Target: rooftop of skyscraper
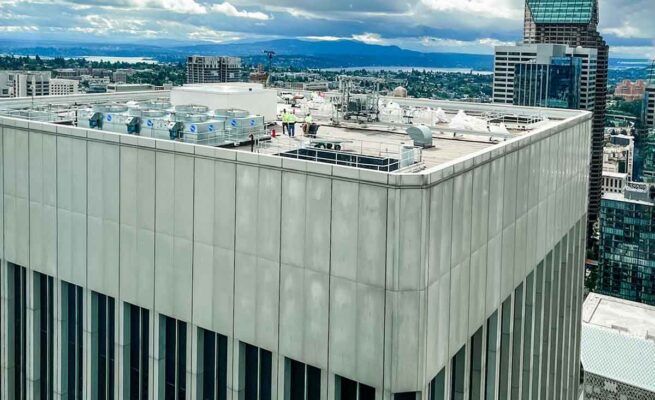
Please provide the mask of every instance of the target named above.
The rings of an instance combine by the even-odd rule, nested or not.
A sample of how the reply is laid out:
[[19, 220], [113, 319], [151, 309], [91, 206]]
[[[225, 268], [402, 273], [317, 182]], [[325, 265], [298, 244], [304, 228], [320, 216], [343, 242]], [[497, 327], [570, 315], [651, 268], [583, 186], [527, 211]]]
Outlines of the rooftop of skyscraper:
[[[261, 132], [256, 135], [254, 153], [370, 169], [382, 162], [379, 172], [418, 173], [468, 158], [489, 157], [488, 148], [495, 147], [503, 152], [514, 147], [515, 139], [547, 132], [553, 128], [569, 123], [578, 123], [578, 119], [588, 112], [573, 110], [540, 109], [500, 105], [450, 102], [421, 99], [407, 99], [383, 98], [380, 121], [363, 123], [345, 119], [334, 125], [331, 112], [321, 112], [333, 106], [310, 104], [294, 110], [298, 115], [297, 133], [293, 138], [281, 135], [280, 126], [266, 129], [261, 125]], [[39, 98], [0, 101], [0, 115], [38, 122], [52, 122], [60, 125], [71, 125], [74, 121], [90, 135], [114, 135], [129, 132], [124, 121], [118, 122], [118, 111], [111, 112], [102, 110], [114, 107], [127, 117], [140, 116], [143, 128], [140, 134], [141, 139], [168, 139], [169, 132], [167, 124], [176, 113], [176, 106], [170, 105], [171, 95], [166, 91]], [[246, 141], [226, 143], [198, 140], [193, 133], [194, 125], [200, 126], [217, 120], [229, 129], [230, 120], [216, 115], [222, 111], [200, 106], [202, 115], [188, 115], [187, 132], [182, 140], [195, 144], [207, 144], [217, 147], [230, 147], [224, 152], [252, 152]], [[320, 129], [315, 137], [303, 136], [300, 127], [305, 115], [305, 109], [312, 114]], [[99, 110], [104, 112], [104, 130], [90, 129], [89, 120]], [[410, 136], [405, 130], [413, 125], [420, 138]], [[402, 120], [409, 111], [413, 116], [413, 124]], [[331, 157], [336, 152], [338, 160], [322, 160], [321, 156]], [[276, 136], [272, 137], [272, 129], [277, 129]], [[257, 96], [259, 91], [251, 91], [252, 96]], [[277, 104], [278, 109], [288, 106]], [[390, 163], [399, 164], [385, 168]], [[161, 132], [155, 130], [159, 124]], [[71, 129], [63, 126], [59, 130]]]

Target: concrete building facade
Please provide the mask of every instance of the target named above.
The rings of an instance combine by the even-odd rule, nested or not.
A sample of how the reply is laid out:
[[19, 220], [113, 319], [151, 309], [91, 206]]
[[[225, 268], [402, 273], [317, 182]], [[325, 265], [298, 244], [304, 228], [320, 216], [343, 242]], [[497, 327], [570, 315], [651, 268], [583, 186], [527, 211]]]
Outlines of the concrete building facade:
[[49, 95], [49, 84], [51, 77], [51, 72], [47, 71], [43, 72], [4, 71], [0, 71], [0, 97], [21, 97], [44, 96]]
[[628, 80], [624, 80], [617, 84], [613, 96], [620, 98], [626, 101], [637, 101], [642, 100], [644, 95], [645, 89], [647, 85], [647, 81], [639, 79], [634, 82]]
[[[16, 119], [0, 117], [0, 228], [0, 261], [2, 349], [1, 399], [34, 398], [51, 392], [55, 399], [120, 398], [157, 399], [578, 399], [580, 384], [579, 354], [591, 115], [583, 111], [499, 108], [516, 114], [548, 114], [549, 122], [521, 136], [422, 171], [394, 174]], [[434, 107], [478, 107], [481, 112], [499, 111], [498, 106], [434, 103]]]
[[77, 94], [79, 91], [79, 81], [71, 79], [51, 79], [49, 83], [49, 94], [57, 96]]

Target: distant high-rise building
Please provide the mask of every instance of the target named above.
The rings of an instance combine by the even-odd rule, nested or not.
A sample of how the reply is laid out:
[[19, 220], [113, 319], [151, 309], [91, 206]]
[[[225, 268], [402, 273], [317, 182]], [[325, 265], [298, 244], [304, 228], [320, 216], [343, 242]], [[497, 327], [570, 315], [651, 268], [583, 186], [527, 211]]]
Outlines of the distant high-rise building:
[[653, 129], [655, 128], [655, 62], [654, 60], [651, 66], [648, 71], [647, 85], [644, 92], [643, 99], [643, 121], [646, 128]]
[[239, 81], [241, 68], [241, 59], [236, 57], [212, 56], [191, 56], [187, 58], [187, 83], [191, 84], [206, 83], [214, 83], [235, 82]]
[[655, 305], [655, 185], [640, 183], [628, 183], [622, 194], [612, 193], [605, 193], [601, 201], [600, 226], [600, 253], [598, 281], [596, 289], [599, 293], [648, 304]]
[[571, 48], [565, 45], [543, 44], [522, 44], [514, 46], [498, 46], [495, 50], [493, 101], [497, 103], [531, 106], [593, 110], [595, 97], [596, 62], [597, 54], [596, 49]]
[[[592, 154], [590, 168], [589, 207], [589, 224], [592, 225], [597, 219], [600, 206], [601, 195], [603, 143], [607, 96], [607, 82], [609, 47], [598, 31], [599, 13], [598, 0], [526, 0], [524, 28], [524, 42], [529, 43], [546, 43], [565, 44], [572, 47], [595, 48], [597, 53], [596, 88], [594, 95], [594, 116], [592, 140]], [[591, 233], [593, 229], [587, 229]]]

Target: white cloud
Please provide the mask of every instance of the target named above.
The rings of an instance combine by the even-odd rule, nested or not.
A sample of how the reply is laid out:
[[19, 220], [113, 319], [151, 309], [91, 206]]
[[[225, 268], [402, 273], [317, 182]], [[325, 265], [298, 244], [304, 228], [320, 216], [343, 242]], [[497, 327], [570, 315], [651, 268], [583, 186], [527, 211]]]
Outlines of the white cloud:
[[505, 19], [520, 19], [523, 15], [523, 3], [515, 0], [421, 0], [421, 3], [433, 11], [444, 12], [456, 12], [461, 13], [461, 18], [465, 18], [474, 19], [479, 17]]
[[616, 57], [624, 58], [643, 59], [655, 59], [655, 44], [652, 46], [616, 46], [610, 47], [610, 52], [611, 56]]
[[624, 38], [639, 38], [644, 36], [640, 29], [633, 25], [631, 25], [624, 21], [623, 26], [606, 28], [602, 30], [603, 33], [616, 35], [617, 37]]
[[39, 31], [39, 27], [35, 26], [0, 26], [0, 32], [14, 33], [21, 32], [34, 32]]
[[187, 38], [192, 40], [199, 41], [205, 41], [217, 43], [221, 43], [231, 41], [239, 40], [241, 37], [233, 32], [226, 32], [213, 30], [209, 28], [205, 27], [201, 27], [186, 34]]
[[373, 44], [377, 45], [386, 44], [387, 42], [386, 40], [382, 38], [379, 34], [375, 33], [365, 33], [361, 34], [354, 34], [352, 35], [352, 39], [358, 41], [368, 44]]
[[228, 2], [222, 2], [224, 3], [212, 5], [209, 9], [211, 11], [219, 13], [232, 17], [244, 18], [258, 20], [262, 20], [262, 21], [271, 19], [271, 16], [261, 12], [254, 12], [243, 10], [238, 10], [235, 6]]
[[155, 8], [165, 9], [173, 12], [187, 14], [205, 14], [207, 11], [205, 7], [194, 0], [128, 0], [124, 2], [126, 6], [140, 9]]
[[306, 37], [302, 37], [302, 39], [313, 41], [337, 41], [341, 40], [348, 39], [348, 38], [333, 36], [304, 36]]

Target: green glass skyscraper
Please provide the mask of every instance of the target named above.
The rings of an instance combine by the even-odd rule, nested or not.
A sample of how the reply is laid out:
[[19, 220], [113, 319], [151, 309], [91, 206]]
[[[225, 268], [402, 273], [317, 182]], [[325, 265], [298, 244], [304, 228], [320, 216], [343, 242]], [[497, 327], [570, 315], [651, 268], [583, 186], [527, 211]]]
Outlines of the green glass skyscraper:
[[592, 232], [591, 227], [597, 219], [600, 205], [602, 182], [603, 145], [607, 95], [607, 81], [609, 48], [605, 41], [598, 31], [599, 15], [598, 0], [526, 0], [524, 30], [524, 43], [544, 43], [563, 44], [573, 47], [593, 48], [597, 50], [597, 63], [596, 80], [589, 187], [588, 232]]
[[607, 193], [602, 197], [600, 219], [601, 223], [599, 272], [596, 292], [629, 300], [655, 305], [655, 185], [636, 183], [630, 183], [623, 194]]

